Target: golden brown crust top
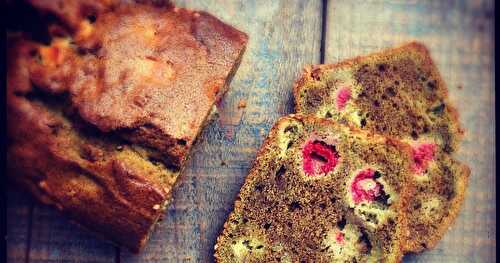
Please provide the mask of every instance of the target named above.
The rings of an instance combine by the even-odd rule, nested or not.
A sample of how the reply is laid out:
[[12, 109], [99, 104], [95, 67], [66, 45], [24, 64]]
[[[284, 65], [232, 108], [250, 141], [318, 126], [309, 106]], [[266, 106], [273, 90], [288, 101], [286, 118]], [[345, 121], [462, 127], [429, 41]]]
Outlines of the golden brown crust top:
[[118, 6], [111, 12], [102, 12], [94, 23], [84, 19], [79, 24], [73, 39], [55, 38], [49, 46], [39, 46], [41, 62], [33, 58], [29, 66], [34, 84], [49, 93], [68, 93], [73, 106], [78, 110], [83, 119], [105, 132], [116, 131], [132, 142], [140, 143], [164, 153], [175, 166], [182, 166], [188, 151], [214, 103], [222, 97], [245, 48], [247, 40], [246, 35], [205, 12], [198, 12], [177, 8], [159, 8], [148, 5], [133, 5], [123, 4]]

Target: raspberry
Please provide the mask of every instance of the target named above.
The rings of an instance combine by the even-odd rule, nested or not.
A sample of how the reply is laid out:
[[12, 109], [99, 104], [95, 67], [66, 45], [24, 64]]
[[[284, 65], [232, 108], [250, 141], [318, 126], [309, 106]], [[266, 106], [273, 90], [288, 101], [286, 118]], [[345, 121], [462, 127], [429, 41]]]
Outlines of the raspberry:
[[304, 147], [302, 151], [303, 157], [303, 168], [306, 174], [310, 176], [314, 176], [327, 173], [333, 170], [337, 164], [339, 158], [334, 146], [332, 146], [320, 141], [309, 141]]
[[412, 152], [414, 164], [413, 165], [413, 171], [417, 174], [421, 174], [427, 169], [429, 162], [433, 160], [435, 155], [436, 145], [431, 143], [423, 143], [425, 144], [421, 144], [416, 147], [414, 147]]
[[371, 202], [378, 196], [382, 193], [380, 183], [376, 181], [374, 177], [375, 171], [369, 168], [358, 173], [355, 177], [351, 185], [351, 191], [354, 202], [357, 204], [363, 201], [367, 201]]
[[344, 234], [342, 232], [338, 232], [335, 238], [335, 239], [337, 242], [337, 243], [342, 245], [344, 242]]
[[351, 91], [349, 87], [343, 87], [338, 91], [336, 100], [337, 108], [338, 110], [342, 110], [345, 106], [348, 101], [351, 97]]

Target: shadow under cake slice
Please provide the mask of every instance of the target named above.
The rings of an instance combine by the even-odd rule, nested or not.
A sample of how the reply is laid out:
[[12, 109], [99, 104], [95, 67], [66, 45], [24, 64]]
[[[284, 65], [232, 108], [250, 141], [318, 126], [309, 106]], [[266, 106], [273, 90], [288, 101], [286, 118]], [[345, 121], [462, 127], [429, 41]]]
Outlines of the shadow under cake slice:
[[[137, 252], [144, 246], [149, 233], [169, 202], [174, 185], [186, 162], [189, 151], [215, 103], [222, 98], [239, 63], [247, 42], [245, 34], [206, 13], [168, 6], [157, 6], [146, 4], [135, 4], [131, 1], [122, 1], [111, 9], [103, 9], [92, 18], [84, 16], [77, 26], [63, 24], [65, 12], [56, 13], [62, 20], [40, 18], [47, 26], [45, 42], [29, 30], [8, 33], [7, 107], [9, 176], [27, 188], [41, 201], [54, 206], [79, 224], [106, 238]], [[51, 8], [41, 8], [48, 1], [38, 1], [37, 7], [48, 13]], [[91, 6], [94, 1], [77, 1]]]
[[411, 163], [409, 146], [380, 136], [374, 136], [325, 119], [299, 115], [290, 115], [280, 119], [274, 126], [259, 152], [252, 169], [247, 177], [215, 247], [215, 257], [217, 262], [397, 262], [403, 257], [401, 248], [406, 221], [400, 210], [414, 191], [409, 177]]
[[469, 174], [469, 168], [450, 157], [457, 149], [463, 134], [459, 124], [457, 111], [451, 106], [448, 100], [446, 87], [426, 48], [421, 44], [413, 42], [400, 47], [330, 65], [317, 65], [306, 68], [303, 74], [295, 83], [294, 92], [297, 112], [331, 119], [379, 134], [396, 138], [413, 146], [413, 169], [415, 181], [419, 190], [408, 209], [410, 225], [405, 250], [417, 252], [436, 245], [458, 213], [464, 196]]

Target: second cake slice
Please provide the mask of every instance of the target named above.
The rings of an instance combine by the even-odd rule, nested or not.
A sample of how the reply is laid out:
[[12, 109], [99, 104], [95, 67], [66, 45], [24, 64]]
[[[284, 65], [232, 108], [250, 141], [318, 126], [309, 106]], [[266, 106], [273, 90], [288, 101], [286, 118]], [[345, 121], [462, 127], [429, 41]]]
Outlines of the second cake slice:
[[294, 91], [297, 112], [331, 119], [352, 125], [371, 132], [396, 138], [413, 146], [412, 155], [414, 162], [412, 169], [419, 193], [411, 201], [406, 209], [410, 219], [405, 250], [415, 252], [434, 247], [446, 231], [458, 213], [464, 196], [470, 170], [451, 156], [457, 149], [463, 133], [458, 121], [457, 112], [448, 100], [446, 86], [431, 58], [429, 51], [422, 44], [413, 42], [399, 47], [329, 65], [317, 65], [306, 68], [303, 74], [296, 83]]

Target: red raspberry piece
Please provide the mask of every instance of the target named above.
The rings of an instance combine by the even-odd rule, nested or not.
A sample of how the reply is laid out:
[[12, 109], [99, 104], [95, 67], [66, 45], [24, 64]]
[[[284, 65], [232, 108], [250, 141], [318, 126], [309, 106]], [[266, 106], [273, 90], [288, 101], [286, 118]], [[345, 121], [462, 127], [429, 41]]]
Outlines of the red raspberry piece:
[[337, 108], [338, 110], [342, 110], [345, 106], [348, 101], [350, 100], [351, 96], [351, 91], [349, 87], [343, 87], [338, 91], [336, 100]]
[[314, 176], [327, 173], [333, 170], [337, 164], [339, 158], [337, 153], [334, 147], [320, 141], [309, 141], [304, 147], [302, 151], [303, 157], [303, 168], [306, 174], [310, 176]]
[[344, 234], [342, 232], [338, 232], [335, 238], [335, 239], [337, 242], [337, 243], [342, 245], [344, 242]]
[[413, 152], [412, 150], [414, 164], [413, 165], [413, 171], [417, 174], [421, 174], [427, 169], [429, 162], [433, 160], [435, 155], [436, 148], [436, 144], [428, 143], [423, 143], [413, 148]]
[[362, 171], [357, 174], [354, 179], [351, 185], [351, 191], [354, 202], [357, 204], [363, 201], [367, 201], [371, 202], [378, 196], [381, 194], [381, 186], [379, 182], [375, 181], [374, 177], [375, 171], [369, 168]]

